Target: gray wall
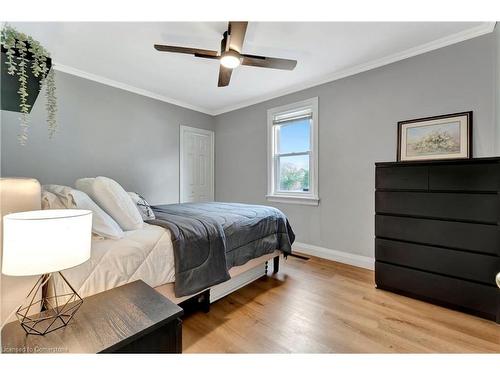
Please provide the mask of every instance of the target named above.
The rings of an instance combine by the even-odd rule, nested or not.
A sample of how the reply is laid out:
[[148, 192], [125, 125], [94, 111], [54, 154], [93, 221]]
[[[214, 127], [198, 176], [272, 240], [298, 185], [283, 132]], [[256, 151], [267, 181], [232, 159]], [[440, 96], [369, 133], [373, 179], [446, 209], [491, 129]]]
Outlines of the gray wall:
[[118, 180], [126, 189], [139, 192], [153, 203], [170, 203], [179, 201], [179, 124], [214, 130], [214, 120], [211, 116], [63, 73], [57, 72], [58, 119], [59, 132], [52, 140], [48, 139], [43, 94], [38, 98], [32, 112], [29, 138], [27, 146], [20, 146], [17, 140], [19, 130], [18, 113], [2, 111], [1, 176], [34, 177], [45, 183], [73, 185], [75, 180], [81, 177], [103, 175]]
[[[276, 205], [288, 215], [297, 234], [298, 241], [331, 249], [373, 256], [374, 161], [395, 160], [397, 121], [426, 116], [468, 110], [474, 110], [474, 156], [491, 156], [500, 142], [495, 126], [496, 114], [496, 80], [498, 32], [376, 69], [225, 114], [213, 117], [62, 73], [57, 74], [60, 131], [52, 141], [47, 139], [43, 96], [38, 100], [32, 113], [32, 125], [28, 146], [18, 146], [18, 114], [2, 112], [1, 168], [2, 176], [25, 176], [38, 178], [42, 183], [72, 184], [78, 177], [104, 175], [117, 179], [126, 189], [140, 192], [153, 203], [176, 202], [178, 198], [179, 124], [216, 130], [216, 200]], [[266, 157], [266, 111], [270, 108], [309, 98], [319, 96], [320, 130], [319, 190], [321, 202], [318, 207], [281, 204], [273, 204], [265, 200], [267, 182]]]
[[[373, 256], [374, 219], [374, 162], [379, 161], [394, 161], [396, 156], [396, 123], [402, 120], [469, 110], [474, 110], [474, 156], [493, 156], [495, 148], [495, 66], [496, 62], [495, 35], [491, 34], [376, 69], [228, 113], [216, 116], [216, 199], [222, 201], [234, 201], [275, 205], [287, 214], [300, 242], [361, 255]], [[319, 96], [319, 192], [321, 201], [318, 207], [271, 203], [266, 201], [266, 111], [270, 108], [309, 98]]]

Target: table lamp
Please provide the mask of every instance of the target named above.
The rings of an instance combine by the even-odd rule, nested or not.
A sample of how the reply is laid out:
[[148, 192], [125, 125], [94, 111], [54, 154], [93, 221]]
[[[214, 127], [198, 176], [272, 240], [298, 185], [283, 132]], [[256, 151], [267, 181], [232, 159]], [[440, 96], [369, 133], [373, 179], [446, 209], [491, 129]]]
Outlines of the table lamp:
[[[25, 301], [16, 311], [16, 315], [27, 334], [43, 335], [67, 325], [83, 302], [81, 298], [60, 271], [76, 266], [90, 259], [92, 216], [92, 212], [88, 210], [68, 209], [60, 210], [44, 210], [21, 212], [5, 215], [3, 219], [3, 256], [2, 273], [11, 276], [25, 276], [40, 275]], [[66, 294], [58, 295], [53, 282], [49, 283], [51, 274], [58, 272], [61, 278], [68, 286], [71, 292]], [[49, 285], [54, 289], [50, 294]]]

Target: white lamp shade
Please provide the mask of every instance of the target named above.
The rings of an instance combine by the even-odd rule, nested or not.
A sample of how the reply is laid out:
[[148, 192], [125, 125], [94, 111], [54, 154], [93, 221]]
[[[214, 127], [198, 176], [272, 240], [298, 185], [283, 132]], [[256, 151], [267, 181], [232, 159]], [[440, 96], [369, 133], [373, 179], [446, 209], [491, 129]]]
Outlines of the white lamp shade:
[[7, 275], [20, 276], [37, 275], [59, 271], [76, 266], [90, 259], [92, 218], [92, 212], [88, 210], [63, 209], [61, 210], [44, 210], [21, 212], [5, 215], [3, 219], [3, 257], [2, 272]]

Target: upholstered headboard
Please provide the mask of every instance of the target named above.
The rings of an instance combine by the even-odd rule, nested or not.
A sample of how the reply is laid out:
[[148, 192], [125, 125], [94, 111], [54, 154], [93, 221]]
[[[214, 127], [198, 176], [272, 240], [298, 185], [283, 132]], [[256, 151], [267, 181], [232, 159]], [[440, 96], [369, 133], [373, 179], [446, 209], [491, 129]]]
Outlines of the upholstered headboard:
[[[1, 217], [9, 213], [41, 209], [41, 188], [40, 184], [37, 180], [25, 178], [0, 178], [0, 213]], [[1, 306], [0, 313], [0, 321], [3, 325], [6, 321], [10, 321], [16, 318], [12, 313], [24, 299], [36, 281], [37, 276], [31, 277], [13, 277], [1, 275], [0, 282], [0, 289], [1, 295], [0, 302]], [[3, 224], [0, 228], [0, 247], [2, 243], [2, 238]], [[0, 250], [0, 265], [2, 252]]]

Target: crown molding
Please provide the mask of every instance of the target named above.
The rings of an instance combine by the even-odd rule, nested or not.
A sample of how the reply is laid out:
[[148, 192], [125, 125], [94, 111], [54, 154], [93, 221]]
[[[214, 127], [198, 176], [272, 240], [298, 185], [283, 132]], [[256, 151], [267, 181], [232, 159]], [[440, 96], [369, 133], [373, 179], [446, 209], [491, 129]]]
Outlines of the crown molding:
[[149, 91], [127, 84], [117, 81], [98, 75], [84, 71], [62, 64], [55, 62], [54, 65], [55, 70], [76, 76], [120, 89], [131, 92], [136, 94], [154, 99], [178, 106], [210, 115], [214, 116], [213, 112], [205, 108], [197, 106]]
[[454, 44], [490, 33], [494, 30], [496, 22], [485, 22], [480, 25], [403, 51], [340, 71], [336, 72], [281, 90], [275, 91], [271, 93], [247, 100], [234, 105], [212, 110], [185, 102], [117, 81], [55, 62], [53, 69], [69, 74], [73, 75], [137, 94], [210, 115], [215, 116], [260, 103], [282, 96], [290, 94], [313, 87], [367, 71], [422, 54]]
[[323, 76], [300, 84], [246, 101], [241, 102], [235, 105], [229, 106], [213, 111], [213, 115], [218, 115], [260, 103], [279, 97], [290, 94], [323, 84], [361, 73], [399, 61], [422, 54], [448, 46], [490, 33], [494, 30], [496, 22], [486, 22], [473, 28], [468, 29], [403, 51], [340, 71]]

